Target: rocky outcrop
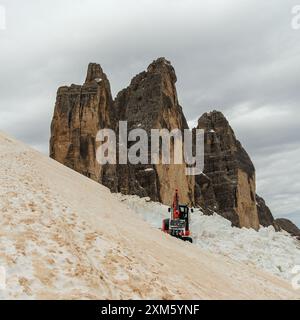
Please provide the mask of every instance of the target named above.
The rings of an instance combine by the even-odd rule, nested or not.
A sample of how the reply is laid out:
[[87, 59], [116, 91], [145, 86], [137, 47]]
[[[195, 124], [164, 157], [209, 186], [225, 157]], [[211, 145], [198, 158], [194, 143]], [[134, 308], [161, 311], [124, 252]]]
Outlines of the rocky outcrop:
[[266, 204], [264, 200], [264, 199], [257, 195], [256, 196], [256, 201], [258, 214], [260, 226], [267, 227], [271, 225], [274, 225], [274, 218], [269, 208]]
[[154, 165], [149, 164], [145, 165], [140, 164], [134, 165], [109, 165], [101, 166], [97, 163], [95, 154], [96, 146], [95, 138], [98, 131], [103, 128], [109, 128], [118, 131], [118, 122], [124, 120], [128, 121], [128, 131], [135, 128], [145, 129], [149, 135], [152, 128], [161, 129], [178, 129], [182, 130], [188, 128], [187, 122], [178, 101], [176, 88], [175, 84], [177, 80], [175, 72], [169, 61], [163, 58], [159, 58], [148, 66], [147, 70], [134, 77], [129, 86], [118, 94], [114, 102], [111, 96], [110, 84], [100, 65], [94, 64], [89, 65], [85, 83], [81, 86], [75, 85], [59, 88], [51, 129], [50, 156], [60, 162], [75, 170], [108, 187], [113, 191], [142, 196], [148, 196], [155, 201], [160, 201], [167, 204], [171, 203], [174, 190], [179, 187], [182, 201], [191, 204], [193, 200], [194, 186], [194, 179], [185, 175], [185, 165], [170, 164], [165, 166], [160, 164]]
[[300, 230], [294, 223], [287, 219], [281, 218], [280, 219], [276, 219], [275, 221], [276, 227], [277, 225], [280, 230], [283, 230], [287, 232], [292, 235], [292, 236], [297, 237], [298, 240], [300, 240]]
[[[150, 137], [151, 129], [167, 129], [170, 131], [174, 129], [180, 129], [181, 131], [188, 128], [187, 122], [178, 101], [176, 88], [175, 84], [177, 80], [175, 72], [169, 61], [163, 58], [159, 58], [149, 65], [148, 69], [134, 77], [129, 86], [118, 94], [115, 103], [116, 112], [119, 116], [119, 120], [124, 120], [128, 121], [128, 130], [139, 128], [145, 129]], [[172, 164], [168, 165], [129, 165], [118, 165], [118, 175], [123, 177], [120, 181], [119, 188], [121, 193], [130, 194], [135, 194], [143, 196], [148, 196], [153, 200], [168, 204], [172, 203], [173, 191], [180, 186], [180, 196], [183, 202], [188, 203], [192, 203], [193, 199], [194, 185], [194, 179], [185, 175], [185, 165]], [[171, 160], [174, 155], [171, 151]], [[148, 158], [150, 164], [150, 152]]]
[[[103, 183], [103, 169], [96, 160], [96, 137], [97, 133], [100, 128], [115, 127], [115, 122], [113, 108], [113, 100], [111, 94], [110, 85], [106, 75], [98, 64], [90, 63], [88, 69], [86, 80], [82, 86], [78, 85], [64, 86], [58, 89], [56, 103], [51, 127], [50, 156], [56, 160], [98, 182]], [[116, 190], [116, 186], [114, 182], [110, 186], [112, 190]]]
[[[259, 220], [256, 205], [255, 194], [256, 196], [255, 175], [255, 170], [251, 160], [239, 141], [237, 140], [233, 131], [228, 122], [222, 113], [217, 111], [204, 114], [199, 120], [197, 128], [205, 130], [205, 162], [204, 173], [208, 178], [209, 184], [207, 185], [201, 181], [201, 176], [196, 178], [196, 188], [200, 190], [200, 194], [208, 191], [211, 201], [209, 207], [231, 221], [234, 226], [245, 227], [259, 229]], [[196, 199], [196, 202], [204, 202], [200, 199]]]
[[[172, 164], [168, 165], [156, 164], [136, 164], [100, 165], [96, 160], [96, 133], [103, 128], [109, 128], [118, 131], [119, 121], [128, 121], [128, 129], [145, 129], [149, 136], [151, 129], [189, 129], [177, 96], [175, 72], [169, 61], [161, 57], [151, 63], [147, 69], [133, 78], [129, 86], [118, 94], [115, 100], [112, 99], [109, 82], [100, 65], [93, 63], [89, 65], [85, 83], [81, 85], [64, 86], [58, 89], [54, 114], [51, 127], [50, 156], [54, 159], [104, 185], [114, 192], [144, 196], [148, 196], [153, 200], [167, 204], [171, 203], [174, 189], [179, 188], [181, 201], [201, 207], [206, 214], [218, 213], [231, 221], [234, 226], [258, 229], [260, 224], [267, 225], [272, 219], [262, 199], [256, 198], [255, 181], [255, 170], [250, 158], [236, 137], [224, 115], [217, 111], [206, 113], [199, 119], [197, 129], [205, 129], [205, 168], [202, 174], [194, 177], [185, 175], [185, 165]], [[130, 142], [126, 148], [130, 148], [136, 142]], [[150, 161], [150, 140], [148, 158]], [[122, 142], [117, 141], [119, 148]], [[173, 155], [171, 147], [171, 160]]]
[[266, 227], [273, 226], [276, 231], [282, 231], [282, 230], [287, 232], [291, 235], [295, 237], [300, 240], [300, 230], [294, 223], [287, 219], [282, 218], [274, 219], [273, 215], [272, 215], [271, 211], [262, 198], [257, 195], [256, 196], [257, 208], [258, 212], [259, 220], [261, 226]]

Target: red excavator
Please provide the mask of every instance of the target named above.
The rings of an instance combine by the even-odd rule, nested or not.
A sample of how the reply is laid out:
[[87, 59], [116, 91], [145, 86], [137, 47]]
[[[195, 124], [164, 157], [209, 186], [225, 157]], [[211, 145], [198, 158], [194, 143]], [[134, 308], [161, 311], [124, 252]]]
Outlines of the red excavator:
[[[190, 226], [190, 210], [188, 206], [186, 205], [179, 204], [178, 190], [176, 189], [175, 193], [172, 207], [168, 210], [170, 213], [170, 218], [163, 220], [162, 231], [182, 240], [192, 243], [193, 241], [191, 237]], [[191, 212], [193, 212], [193, 209], [191, 209]]]

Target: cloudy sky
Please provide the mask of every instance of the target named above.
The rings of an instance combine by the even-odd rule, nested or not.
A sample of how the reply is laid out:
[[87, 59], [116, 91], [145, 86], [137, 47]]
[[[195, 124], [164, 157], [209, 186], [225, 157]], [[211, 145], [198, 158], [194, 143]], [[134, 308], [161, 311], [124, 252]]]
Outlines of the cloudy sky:
[[175, 67], [178, 79], [177, 84], [180, 102], [188, 119], [192, 123], [204, 112], [217, 109], [225, 114], [233, 127], [237, 136], [249, 153], [257, 169], [258, 193], [264, 197], [275, 215], [291, 218], [300, 225], [300, 143], [299, 139], [300, 101], [300, 31], [291, 28], [292, 7], [299, 4], [300, 0], [94, 0], [6, 0], [0, 0], [0, 8], [5, 8], [6, 18], [6, 30], [0, 30], [0, 129], [46, 153], [48, 149], [49, 129], [57, 89], [60, 85], [83, 82], [88, 62], [99, 62], [109, 77], [114, 95], [122, 88], [127, 86], [132, 76], [145, 69], [150, 62], [161, 55], [167, 57]]

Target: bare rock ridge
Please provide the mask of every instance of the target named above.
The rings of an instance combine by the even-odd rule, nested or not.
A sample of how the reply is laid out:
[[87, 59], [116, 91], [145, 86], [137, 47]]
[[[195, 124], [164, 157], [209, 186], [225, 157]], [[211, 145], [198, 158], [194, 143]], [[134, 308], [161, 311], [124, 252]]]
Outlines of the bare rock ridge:
[[228, 122], [221, 112], [215, 111], [202, 115], [199, 119], [197, 128], [205, 130], [205, 166], [204, 173], [195, 177], [185, 176], [185, 165], [122, 164], [101, 166], [96, 160], [96, 134], [100, 129], [109, 128], [118, 131], [119, 121], [128, 121], [128, 131], [134, 128], [143, 128], [149, 133], [151, 129], [187, 129], [188, 125], [177, 96], [175, 70], [166, 58], [159, 58], [150, 64], [148, 68], [133, 78], [128, 87], [119, 92], [113, 101], [109, 81], [99, 64], [89, 63], [85, 84], [81, 85], [64, 86], [58, 89], [56, 103], [51, 127], [50, 156], [61, 163], [90, 178], [108, 187], [111, 191], [150, 197], [154, 201], [170, 204], [172, 200], [172, 191], [176, 188], [180, 188], [181, 198], [183, 202], [202, 207], [203, 211], [208, 214], [215, 212], [230, 220], [234, 226], [258, 229], [260, 225], [274, 225], [274, 218], [262, 199], [256, 197], [255, 170], [250, 158], [236, 137]]
[[293, 223], [289, 220], [287, 219], [281, 218], [275, 220], [274, 223], [280, 230], [283, 230], [289, 233], [293, 236], [297, 237], [298, 240], [300, 240], [300, 229]]

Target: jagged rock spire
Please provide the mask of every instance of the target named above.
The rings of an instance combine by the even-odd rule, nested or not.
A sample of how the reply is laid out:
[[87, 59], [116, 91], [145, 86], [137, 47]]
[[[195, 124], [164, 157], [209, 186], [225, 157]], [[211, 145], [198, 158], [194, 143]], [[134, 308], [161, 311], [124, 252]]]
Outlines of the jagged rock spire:
[[[204, 172], [210, 179], [213, 188], [217, 209], [216, 211], [229, 220], [236, 226], [259, 229], [259, 221], [256, 204], [255, 168], [249, 156], [241, 144], [236, 138], [233, 130], [224, 115], [218, 111], [213, 111], [208, 113], [203, 114], [198, 121], [198, 129], [205, 129], [205, 165]], [[199, 187], [202, 188], [201, 181], [199, 181]]]
[[95, 63], [91, 63], [88, 65], [88, 69], [86, 78], [85, 83], [90, 83], [88, 82], [96, 81], [98, 82], [103, 78], [104, 74], [102, 69], [100, 65], [100, 64]]
[[176, 83], [177, 79], [175, 71], [170, 61], [163, 57], [160, 57], [152, 62], [148, 67], [147, 70], [147, 72], [152, 73], [169, 73], [171, 77], [173, 83]]
[[205, 129], [205, 163], [204, 174], [195, 178], [185, 176], [185, 165], [161, 166], [157, 165], [133, 166], [129, 165], [107, 166], [102, 167], [96, 162], [95, 155], [96, 142], [95, 137], [99, 129], [108, 128], [118, 131], [118, 121], [128, 121], [128, 130], [135, 128], [144, 128], [149, 134], [152, 129], [188, 129], [188, 125], [177, 97], [175, 70], [168, 60], [162, 57], [153, 61], [146, 70], [135, 76], [128, 87], [120, 92], [114, 101], [111, 96], [110, 84], [100, 65], [95, 63], [89, 63], [85, 84], [81, 86], [64, 87], [58, 91], [57, 101], [51, 129], [51, 157], [81, 173], [107, 186], [113, 191], [144, 196], [148, 196], [153, 200], [171, 204], [174, 189], [180, 186], [180, 197], [182, 202], [196, 204], [211, 212], [215, 211], [231, 221], [235, 226], [259, 228], [259, 219], [256, 204], [255, 175], [255, 169], [249, 156], [235, 136], [234, 131], [222, 113], [217, 111], [206, 113], [199, 119], [197, 129]]

